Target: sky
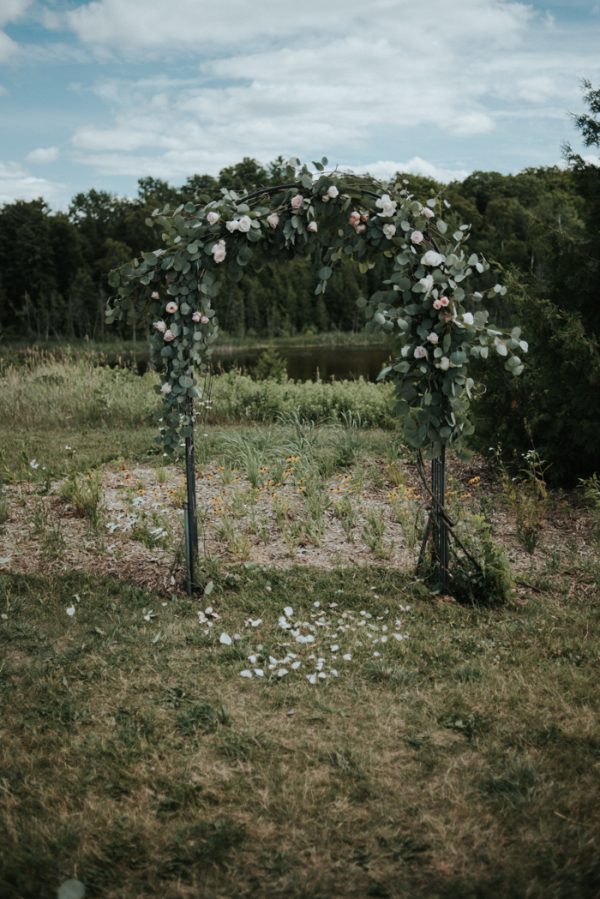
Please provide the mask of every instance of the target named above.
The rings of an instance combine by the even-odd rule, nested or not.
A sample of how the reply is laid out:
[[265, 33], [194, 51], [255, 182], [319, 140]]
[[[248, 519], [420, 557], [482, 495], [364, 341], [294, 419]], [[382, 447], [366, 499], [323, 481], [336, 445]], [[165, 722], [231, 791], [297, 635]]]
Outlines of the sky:
[[280, 155], [309, 161], [327, 156], [331, 164], [385, 179], [398, 170], [428, 175], [446, 181], [480, 169], [512, 174], [525, 168], [560, 164], [564, 142], [583, 152], [571, 115], [583, 111], [582, 80], [600, 88], [600, 2], [479, 0], [167, 0], [0, 0], [0, 203], [43, 196], [53, 209], [67, 208], [73, 194], [94, 189], [135, 197], [138, 178], [149, 175], [180, 185], [192, 174], [213, 174], [249, 155], [266, 164]]

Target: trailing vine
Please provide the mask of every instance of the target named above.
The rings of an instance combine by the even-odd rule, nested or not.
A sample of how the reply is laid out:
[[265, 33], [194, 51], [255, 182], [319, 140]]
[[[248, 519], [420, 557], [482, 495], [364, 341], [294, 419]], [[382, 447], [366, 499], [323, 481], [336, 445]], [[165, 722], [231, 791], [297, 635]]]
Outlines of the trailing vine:
[[325, 170], [325, 158], [311, 169], [295, 160], [287, 172], [288, 184], [247, 195], [224, 190], [220, 199], [154, 211], [154, 222], [162, 227], [162, 247], [114, 271], [110, 280], [116, 291], [107, 308], [108, 322], [124, 317], [152, 325], [152, 352], [163, 373], [161, 431], [165, 452], [174, 454], [193, 428], [190, 400], [202, 399], [197, 375], [205, 369], [218, 333], [218, 298], [228, 283], [239, 283], [247, 270], [295, 255], [311, 255], [319, 261], [315, 294], [324, 294], [329, 279], [342, 258], [353, 258], [363, 273], [375, 268], [384, 273], [377, 291], [357, 301], [366, 313], [369, 329], [381, 329], [391, 338], [393, 359], [379, 377], [394, 380], [405, 439], [410, 446], [438, 454], [442, 446], [457, 446], [473, 430], [468, 408], [476, 386], [468, 368], [473, 358], [487, 359], [491, 350], [506, 358], [506, 370], [517, 376], [524, 368], [519, 354], [528, 351], [518, 327], [507, 334], [491, 326], [483, 300], [507, 293], [501, 284], [477, 291], [472, 286], [490, 267], [482, 257], [467, 250], [470, 225], [456, 223], [448, 203], [441, 197], [428, 198], [424, 203], [412, 196], [402, 180], [387, 185], [354, 176]]

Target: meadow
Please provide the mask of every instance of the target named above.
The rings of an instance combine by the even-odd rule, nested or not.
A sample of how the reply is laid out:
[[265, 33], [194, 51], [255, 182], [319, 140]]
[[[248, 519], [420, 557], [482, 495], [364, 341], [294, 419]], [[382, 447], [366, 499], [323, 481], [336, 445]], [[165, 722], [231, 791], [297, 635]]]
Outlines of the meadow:
[[118, 897], [473, 897], [596, 897], [600, 892], [598, 789], [600, 746], [597, 687], [600, 495], [593, 481], [573, 492], [547, 491], [535, 458], [510, 474], [487, 459], [451, 460], [449, 498], [464, 539], [483, 553], [492, 540], [510, 563], [514, 583], [508, 602], [464, 605], [428, 589], [414, 574], [424, 513], [412, 456], [399, 439], [390, 388], [361, 381], [329, 384], [257, 381], [235, 373], [212, 379], [197, 427], [202, 589], [191, 599], [182, 591], [182, 469], [164, 458], [155, 442], [156, 378], [48, 354], [15, 368], [6, 364], [0, 377], [0, 803], [0, 896], [50, 898], [69, 877], [85, 885], [85, 896]]

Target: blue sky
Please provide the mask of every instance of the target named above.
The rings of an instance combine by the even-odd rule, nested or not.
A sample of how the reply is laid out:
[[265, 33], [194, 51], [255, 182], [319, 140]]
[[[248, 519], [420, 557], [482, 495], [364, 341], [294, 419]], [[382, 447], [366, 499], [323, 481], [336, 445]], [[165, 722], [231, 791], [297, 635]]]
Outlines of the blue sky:
[[506, 0], [293, 0], [95, 0], [0, 0], [0, 202], [44, 196], [54, 208], [65, 208], [75, 192], [95, 188], [134, 196], [138, 178], [149, 174], [178, 184], [194, 173], [215, 173], [247, 155], [266, 163], [280, 154], [309, 160], [326, 155], [332, 163], [385, 178], [397, 170], [417, 172], [448, 180], [481, 168], [513, 173], [526, 167], [558, 164], [565, 140], [580, 146], [569, 113], [581, 111], [583, 78], [600, 87], [600, 2], [513, 2]]

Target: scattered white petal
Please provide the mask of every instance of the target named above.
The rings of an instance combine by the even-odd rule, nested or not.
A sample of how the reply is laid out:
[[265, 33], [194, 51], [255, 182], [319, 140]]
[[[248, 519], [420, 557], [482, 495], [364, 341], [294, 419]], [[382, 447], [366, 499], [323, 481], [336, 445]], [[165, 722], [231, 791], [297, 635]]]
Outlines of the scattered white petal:
[[227, 633], [223, 632], [220, 636], [219, 638], [219, 642], [223, 645], [227, 646], [232, 645], [232, 639]]
[[252, 678], [253, 676], [252, 672], [247, 669], [245, 669], [240, 672], [240, 676], [246, 678]]
[[293, 608], [288, 606], [284, 608], [284, 615], [288, 618], [289, 618], [293, 617], [294, 611], [293, 613]]
[[344, 661], [351, 661], [352, 659], [352, 655], [351, 653], [347, 653], [342, 656], [342, 657]]
[[309, 674], [311, 675], [306, 675], [306, 677], [310, 684], [314, 684], [313, 685], [317, 683], [317, 674]]
[[323, 671], [319, 671], [318, 676], [319, 679], [325, 679], [327, 676], [327, 674]]
[[296, 670], [300, 668], [302, 664], [301, 661], [297, 660], [292, 663], [291, 668], [294, 670]]
[[380, 652], [376, 651], [373, 654], [374, 657], [379, 657], [381, 656]]
[[284, 629], [288, 629], [292, 628], [290, 623], [285, 616], [284, 617], [283, 615], [279, 617], [278, 622], [280, 627]]
[[330, 646], [330, 649], [332, 653], [338, 652], [339, 648], [339, 646], [338, 644], [334, 644]]
[[255, 664], [257, 660], [257, 656], [255, 655], [249, 655], [248, 657], [248, 661], [253, 665]]
[[277, 677], [281, 678], [285, 676], [289, 673], [287, 668], [280, 668], [276, 673]]
[[407, 635], [406, 635], [399, 633], [393, 633], [393, 638], [399, 642], [407, 638]]
[[75, 614], [75, 610], [76, 612], [75, 606], [70, 606], [66, 608], [66, 613], [69, 617], [73, 617]]
[[254, 674], [258, 677], [264, 677], [264, 670], [260, 668], [255, 668], [254, 670]]
[[339, 675], [337, 670], [333, 668], [330, 669], [330, 674], [333, 676], [338, 677]]

